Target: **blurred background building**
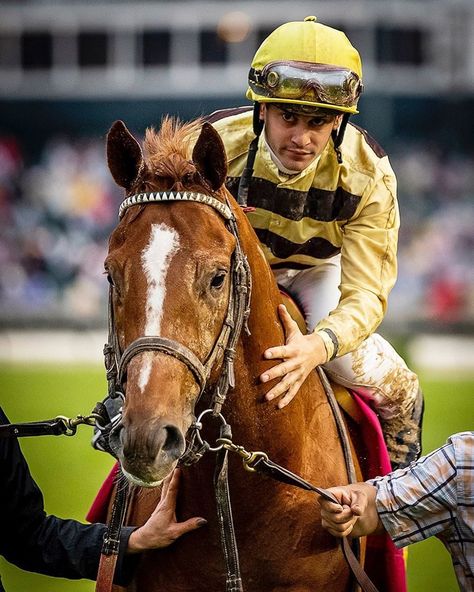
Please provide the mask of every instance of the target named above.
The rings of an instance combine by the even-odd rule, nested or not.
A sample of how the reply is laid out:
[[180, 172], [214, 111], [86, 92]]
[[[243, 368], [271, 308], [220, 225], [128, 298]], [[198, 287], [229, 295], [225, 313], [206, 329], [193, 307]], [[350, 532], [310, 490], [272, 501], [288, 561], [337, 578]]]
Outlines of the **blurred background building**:
[[474, 3], [470, 0], [324, 0], [309, 2], [252, 1], [96, 2], [87, 0], [68, 2], [3, 0], [0, 10], [0, 327], [104, 327], [106, 319], [106, 282], [102, 272], [108, 236], [116, 221], [120, 191], [114, 186], [105, 164], [105, 134], [115, 119], [123, 119], [138, 138], [167, 112], [187, 120], [223, 107], [246, 104], [245, 93], [248, 68], [255, 49], [271, 30], [284, 22], [316, 13], [319, 21], [344, 30], [363, 57], [365, 90], [355, 122], [368, 130], [386, 148], [398, 177], [402, 224], [399, 253], [399, 279], [391, 297], [385, 327], [392, 332], [434, 331], [474, 334], [474, 37]]

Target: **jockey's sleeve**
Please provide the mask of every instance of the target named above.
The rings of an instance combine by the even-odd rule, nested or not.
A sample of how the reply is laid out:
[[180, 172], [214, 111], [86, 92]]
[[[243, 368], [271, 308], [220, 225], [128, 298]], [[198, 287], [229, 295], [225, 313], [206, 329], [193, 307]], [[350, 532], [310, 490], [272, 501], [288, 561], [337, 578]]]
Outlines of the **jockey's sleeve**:
[[[343, 227], [343, 235], [341, 251], [341, 267], [340, 300], [336, 308], [326, 317], [319, 322], [315, 329], [323, 338], [330, 358], [343, 355], [355, 349], [370, 335], [374, 332], [383, 319], [387, 306], [388, 295], [396, 280], [397, 270], [397, 247], [399, 223], [399, 214], [396, 196], [396, 180], [386, 157], [380, 160], [378, 173], [369, 184], [354, 215]], [[332, 353], [330, 341], [334, 346]], [[328, 333], [332, 339], [327, 340]]]

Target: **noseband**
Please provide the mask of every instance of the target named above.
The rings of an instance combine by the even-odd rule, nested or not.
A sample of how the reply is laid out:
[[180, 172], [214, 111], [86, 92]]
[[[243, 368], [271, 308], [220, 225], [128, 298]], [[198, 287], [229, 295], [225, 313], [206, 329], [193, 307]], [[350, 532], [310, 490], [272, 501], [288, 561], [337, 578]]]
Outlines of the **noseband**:
[[229, 389], [235, 387], [234, 364], [237, 343], [243, 327], [249, 333], [247, 323], [250, 310], [251, 284], [251, 275], [247, 259], [242, 250], [235, 217], [228, 203], [224, 203], [213, 197], [198, 192], [152, 192], [133, 195], [123, 201], [119, 210], [119, 219], [122, 218], [127, 209], [135, 205], [158, 204], [184, 201], [204, 204], [213, 208], [224, 218], [226, 227], [234, 237], [236, 244], [231, 263], [229, 301], [225, 320], [216, 342], [204, 361], [200, 360], [188, 347], [174, 340], [159, 336], [142, 336], [129, 344], [122, 353], [115, 326], [113, 299], [113, 287], [109, 287], [108, 324], [108, 341], [104, 347], [104, 354], [108, 385], [108, 394], [111, 398], [124, 397], [123, 384], [129, 362], [135, 356], [146, 351], [157, 351], [174, 357], [186, 365], [193, 375], [199, 387], [198, 400], [206, 388], [209, 377], [214, 366], [223, 358], [223, 367], [212, 393], [213, 413], [217, 415], [220, 411], [225, 400]]

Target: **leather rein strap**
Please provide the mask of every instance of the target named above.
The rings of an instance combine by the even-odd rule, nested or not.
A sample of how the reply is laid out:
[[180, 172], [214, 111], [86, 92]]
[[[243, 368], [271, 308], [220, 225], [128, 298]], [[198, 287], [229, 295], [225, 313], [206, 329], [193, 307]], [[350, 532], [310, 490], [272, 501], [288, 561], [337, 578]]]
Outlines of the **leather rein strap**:
[[238, 549], [235, 533], [228, 480], [228, 451], [224, 449], [217, 452], [216, 465], [214, 479], [214, 483], [217, 513], [222, 548], [226, 565], [226, 592], [243, 592], [243, 584], [241, 576]]
[[63, 419], [59, 418], [36, 422], [0, 425], [0, 438], [9, 438], [35, 436], [48, 435], [62, 435], [66, 434], [68, 429]]
[[119, 552], [121, 528], [126, 514], [129, 498], [129, 487], [120, 476], [116, 478], [118, 482], [116, 493], [112, 507], [111, 515], [104, 538], [99, 564], [95, 590], [97, 592], [112, 592], [114, 575]]
[[[314, 492], [327, 500], [340, 505], [334, 495], [325, 489], [315, 486], [287, 469], [275, 463], [263, 455], [259, 455], [254, 463], [248, 466], [256, 471], [284, 483], [295, 486], [299, 488]], [[368, 576], [357, 559], [346, 536], [341, 539], [341, 546], [343, 554], [352, 572], [363, 592], [379, 592]]]

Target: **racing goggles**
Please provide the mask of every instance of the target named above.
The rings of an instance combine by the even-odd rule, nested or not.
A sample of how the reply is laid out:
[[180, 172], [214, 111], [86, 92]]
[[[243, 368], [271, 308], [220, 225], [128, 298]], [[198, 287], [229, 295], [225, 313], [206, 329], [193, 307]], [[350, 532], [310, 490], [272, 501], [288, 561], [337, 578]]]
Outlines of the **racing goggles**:
[[269, 100], [301, 101], [307, 104], [318, 103], [335, 107], [350, 108], [355, 106], [363, 88], [362, 82], [357, 74], [346, 68], [322, 64], [318, 64], [296, 61], [278, 61], [267, 64], [260, 72], [252, 68], [249, 73], [249, 85], [254, 93]]

